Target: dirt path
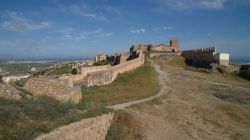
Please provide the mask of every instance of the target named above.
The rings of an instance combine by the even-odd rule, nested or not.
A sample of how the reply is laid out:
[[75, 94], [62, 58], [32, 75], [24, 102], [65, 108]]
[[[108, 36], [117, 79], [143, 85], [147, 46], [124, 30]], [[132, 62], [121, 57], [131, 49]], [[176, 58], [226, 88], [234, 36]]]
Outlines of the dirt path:
[[163, 95], [168, 92], [167, 86], [166, 86], [165, 82], [168, 80], [165, 72], [160, 69], [160, 66], [155, 63], [151, 62], [152, 65], [155, 69], [158, 74], [158, 79], [160, 87], [160, 88], [159, 92], [155, 95], [154, 96], [150, 96], [150, 97], [138, 100], [126, 102], [126, 103], [118, 104], [111, 106], [109, 106], [107, 107], [115, 110], [119, 110], [124, 109], [132, 105], [133, 105], [149, 101], [159, 97]]

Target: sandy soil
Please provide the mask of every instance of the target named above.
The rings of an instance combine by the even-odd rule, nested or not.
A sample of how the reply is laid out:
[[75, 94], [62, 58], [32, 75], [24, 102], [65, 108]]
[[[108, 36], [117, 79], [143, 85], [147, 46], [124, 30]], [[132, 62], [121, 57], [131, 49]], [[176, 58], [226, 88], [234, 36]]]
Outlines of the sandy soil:
[[[220, 78], [219, 80], [214, 75], [197, 72], [188, 71], [183, 68], [173, 66], [169, 67], [161, 67], [165, 74], [160, 74], [160, 76], [165, 75], [162, 77], [162, 82], [164, 90], [163, 96], [150, 101], [139, 104], [125, 110], [130, 113], [143, 124], [144, 134], [144, 138], [150, 140], [173, 140], [178, 139], [182, 140], [197, 139], [211, 139], [216, 140], [239, 139], [250, 139], [250, 88], [237, 84], [233, 84], [236, 82], [224, 81], [227, 79]], [[164, 63], [168, 63], [172, 59], [171, 57]]]

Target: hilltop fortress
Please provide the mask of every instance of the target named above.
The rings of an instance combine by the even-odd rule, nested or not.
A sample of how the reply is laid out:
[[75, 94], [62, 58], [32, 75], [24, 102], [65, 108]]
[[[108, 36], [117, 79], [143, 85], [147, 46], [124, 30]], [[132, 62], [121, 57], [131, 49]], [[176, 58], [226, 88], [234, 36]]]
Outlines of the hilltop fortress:
[[190, 63], [194, 65], [203, 66], [207, 66], [211, 64], [212, 63], [216, 63], [222, 65], [228, 66], [229, 64], [229, 54], [227, 53], [217, 53], [215, 47], [211, 47], [207, 48], [203, 48], [191, 50], [184, 51], [182, 52], [182, 56]]
[[69, 101], [77, 103], [81, 100], [81, 91], [80, 87], [83, 86], [87, 87], [105, 85], [110, 83], [114, 81], [119, 74], [128, 71], [132, 70], [144, 64], [144, 53], [141, 51], [132, 51], [128, 53], [123, 53], [115, 56], [117, 57], [114, 59], [118, 64], [113, 65], [107, 64], [109, 65], [94, 66], [84, 67], [80, 68], [80, 72], [75, 75], [64, 76], [58, 77], [43, 77], [33, 78], [29, 79], [25, 85], [25, 89], [29, 91], [34, 95], [46, 95], [54, 98], [63, 102]]
[[[215, 47], [206, 48], [190, 50], [186, 51], [181, 51], [178, 40], [171, 40], [169, 45], [162, 44], [158, 45], [134, 45], [131, 47], [129, 52], [121, 53], [117, 53], [110, 56], [101, 54], [97, 55], [93, 58], [93, 65], [89, 66], [84, 64], [74, 65], [73, 69], [77, 69], [76, 75], [60, 76], [55, 78], [51, 77], [44, 77], [32, 78], [26, 83], [25, 88], [29, 91], [34, 95], [46, 95], [52, 97], [61, 101], [66, 101], [79, 102], [81, 99], [81, 91], [80, 87], [84, 86], [86, 87], [95, 86], [99, 86], [109, 84], [115, 80], [119, 74], [136, 69], [137, 68], [144, 64], [145, 56], [150, 57], [169, 54], [181, 55], [185, 58], [188, 63], [193, 65], [205, 67], [209, 67], [213, 66], [216, 67], [225, 66], [226, 68], [230, 68], [230, 71], [239, 71], [241, 67], [240, 65], [236, 65], [230, 64], [229, 59], [229, 54], [225, 53], [217, 53]], [[249, 74], [248, 70], [243, 72]]]
[[142, 50], [143, 52], [158, 53], [177, 53], [175, 54], [181, 53], [181, 49], [180, 49], [178, 40], [170, 40], [170, 44], [169, 45], [163, 44], [155, 45], [151, 44], [145, 45], [142, 44], [138, 45], [133, 45], [130, 49], [130, 51], [135, 51]]
[[81, 92], [80, 87], [83, 86], [87, 87], [104, 85], [108, 84], [112, 82], [117, 78], [118, 74], [133, 70], [144, 64], [145, 54], [149, 52], [152, 54], [164, 54], [169, 53], [178, 54], [182, 53], [177, 40], [171, 40], [169, 45], [159, 44], [161, 45], [134, 45], [131, 47], [129, 52], [122, 53], [118, 53], [110, 56], [100, 54], [96, 56], [93, 60], [95, 65], [100, 63], [98, 62], [102, 62], [106, 65], [94, 66], [88, 66], [84, 67], [83, 65], [77, 65], [71, 68], [77, 69], [76, 75], [63, 76], [59, 77], [44, 77], [32, 78], [25, 84], [25, 88], [29, 91], [34, 95], [46, 95], [54, 98], [64, 102], [67, 101], [71, 101], [76, 103], [81, 100]]

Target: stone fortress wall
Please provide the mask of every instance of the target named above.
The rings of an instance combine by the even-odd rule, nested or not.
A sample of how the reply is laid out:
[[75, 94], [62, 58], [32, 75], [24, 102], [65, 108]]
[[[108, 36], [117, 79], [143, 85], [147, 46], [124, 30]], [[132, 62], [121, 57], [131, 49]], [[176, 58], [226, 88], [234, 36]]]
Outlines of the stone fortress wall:
[[130, 49], [130, 51], [136, 51], [140, 50], [144, 52], [157, 53], [181, 53], [181, 49], [180, 49], [178, 40], [170, 40], [170, 44], [169, 45], [163, 44], [155, 45], [151, 44], [143, 45], [145, 44], [133, 45]]
[[[141, 51], [137, 51], [137, 53], [131, 52], [131, 55], [127, 55], [127, 53], [118, 54], [122, 57], [118, 57], [124, 59], [118, 64], [113, 66], [109, 65], [95, 66], [81, 68], [81, 74], [68, 76], [60, 77], [58, 78], [63, 79], [67, 79], [71, 81], [76, 85], [87, 86], [85, 87], [96, 86], [105, 85], [110, 83], [114, 81], [119, 73], [123, 73], [127, 71], [129, 71], [135, 69], [143, 64], [144, 64], [144, 55]], [[133, 58], [132, 59], [132, 60], [129, 59]]]
[[104, 114], [104, 115], [86, 119], [84, 119], [80, 121], [69, 124], [70, 125], [60, 127], [47, 134], [42, 135], [36, 138], [35, 140], [104, 140], [107, 134], [109, 128], [113, 119], [114, 114], [112, 113], [108, 113], [110, 114]]
[[[33, 95], [38, 96], [44, 95], [55, 98], [56, 99], [64, 102], [69, 101], [77, 103], [81, 100], [81, 90], [80, 86], [87, 86], [85, 87], [96, 86], [105, 85], [110, 83], [114, 81], [119, 73], [121, 73], [132, 70], [140, 66], [144, 63], [144, 55], [142, 52], [138, 51], [137, 53], [132, 52], [130, 53], [136, 56], [128, 56], [126, 55], [128, 61], [119, 64], [114, 66], [108, 65], [99, 66], [85, 67], [81, 68], [81, 73], [76, 75], [64, 76], [57, 78], [42, 77], [29, 79], [27, 83], [25, 85], [25, 89], [26, 89], [32, 93]], [[135, 58], [131, 60], [128, 59], [131, 58]], [[137, 56], [137, 58], [134, 57]]]
[[243, 65], [242, 65], [239, 71], [240, 75], [246, 78], [250, 79], [250, 64], [245, 64]]
[[124, 62], [117, 65], [111, 67], [110, 65], [106, 66], [107, 65], [98, 67], [102, 67], [103, 70], [99, 71], [97, 71], [101, 69], [102, 68], [95, 69], [97, 70], [93, 72], [93, 70], [86, 75], [88, 75], [85, 80], [84, 85], [84, 86], [88, 87], [98, 85], [96, 86], [104, 85], [108, 84], [114, 81], [120, 72], [121, 73], [122, 73], [133, 70], [144, 64], [144, 54], [141, 52], [137, 52], [139, 53], [138, 58], [133, 59], [129, 61]]
[[80, 74], [67, 76], [58, 77], [61, 79], [67, 79], [74, 82], [76, 81], [80, 81], [84, 79], [89, 73], [93, 73], [102, 71], [107, 70], [112, 66], [110, 65], [104, 65], [102, 66], [95, 66], [85, 67], [81, 68], [81, 70]]
[[99, 66], [81, 67], [80, 72], [75, 75], [65, 76], [60, 77], [56, 78], [30, 78], [24, 87], [34, 95], [46, 95], [52, 97], [61, 101], [66, 101], [79, 102], [81, 98], [81, 91], [80, 87], [83, 86], [89, 87], [92, 86], [97, 86], [104, 85], [108, 84], [112, 82], [117, 78], [118, 74], [133, 70], [144, 64], [144, 56], [146, 52], [157, 53], [179, 53], [182, 51], [179, 47], [178, 41], [171, 40], [169, 45], [143, 45], [135, 46], [135, 45], [131, 47], [129, 52], [116, 54], [110, 57], [106, 55], [99, 55], [95, 57], [95, 61], [104, 61], [107, 59], [113, 58], [115, 66], [107, 65]]
[[82, 94], [81, 93], [81, 89], [78, 87], [73, 87], [73, 82], [67, 79], [51, 78], [46, 78], [42, 77], [44, 78], [32, 78], [28, 80], [24, 87], [26, 89], [32, 94], [36, 96], [40, 96], [44, 95], [55, 98], [56, 99], [63, 102], [68, 101], [76, 103], [78, 103], [81, 99]]
[[188, 62], [193, 64], [194, 65], [204, 66], [205, 65], [211, 65], [209, 64], [214, 63], [217, 61], [215, 60], [216, 48], [214, 47], [209, 47], [211, 48], [193, 49], [195, 50], [182, 51], [182, 54], [181, 54]]
[[[247, 70], [245, 70], [249, 66], [241, 64], [236, 64], [230, 63], [230, 55], [227, 53], [217, 53], [215, 47], [211, 47], [209, 48], [195, 49], [193, 50], [183, 51], [181, 55], [185, 58], [187, 62], [193, 65], [205, 67], [209, 67], [213, 69], [216, 68], [223, 69], [228, 72], [238, 72], [246, 77], [250, 77], [250, 76], [247, 75]], [[243, 68], [244, 70], [242, 70]]]

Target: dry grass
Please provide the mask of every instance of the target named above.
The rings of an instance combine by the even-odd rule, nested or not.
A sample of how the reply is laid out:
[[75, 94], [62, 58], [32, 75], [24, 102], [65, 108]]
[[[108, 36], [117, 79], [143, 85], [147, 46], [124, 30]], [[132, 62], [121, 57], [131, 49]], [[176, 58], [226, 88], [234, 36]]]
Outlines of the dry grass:
[[16, 139], [21, 140], [25, 140], [32, 139], [39, 135], [39, 134], [48, 132], [57, 127], [71, 123], [79, 120], [86, 117], [83, 112], [83, 110], [79, 110], [77, 106], [73, 104], [67, 103], [61, 103], [54, 99], [47, 97], [36, 97], [38, 98], [26, 99], [26, 98], [19, 101], [0, 98], [0, 140], [6, 140], [10, 139], [12, 140]]
[[103, 103], [107, 105], [115, 104], [139, 99], [151, 96], [157, 93], [159, 88], [157, 80], [157, 74], [152, 66], [151, 66], [147, 64], [143, 66], [142, 66], [135, 70], [130, 72], [127, 72], [118, 76], [116, 80], [112, 83], [108, 85], [98, 87], [82, 88], [83, 97], [83, 101], [89, 98], [93, 98], [98, 99]]
[[119, 111], [117, 112], [116, 112], [113, 120], [111, 124], [110, 128], [106, 137], [106, 140], [142, 140], [143, 138], [141, 124], [131, 115], [130, 114], [123, 111]]
[[170, 55], [164, 55], [166, 56], [162, 56], [153, 58], [153, 61], [160, 65], [162, 69], [169, 72], [169, 70], [176, 69], [181, 70], [179, 69], [186, 70], [196, 73], [203, 76], [205, 78], [214, 80], [215, 82], [219, 82], [227, 84], [231, 84], [239, 86], [248, 87], [249, 89], [250, 85], [250, 80], [243, 78], [235, 73], [227, 73], [223, 74], [217, 73], [213, 73], [210, 71], [206, 69], [198, 68], [187, 65], [184, 58], [182, 56]]
[[170, 55], [163, 55], [159, 57], [154, 57], [152, 60], [162, 67], [164, 68], [162, 69], [175, 68], [173, 67], [178, 68], [183, 68], [183, 69], [187, 67], [187, 65], [185, 61], [185, 58], [181, 56], [174, 55], [168, 54]]
[[169, 81], [166, 81], [166, 84], [171, 91], [167, 94], [165, 98], [162, 97], [158, 100], [143, 103], [129, 108], [135, 112], [133, 116], [140, 118], [140, 122], [147, 123], [145, 135], [149, 139], [197, 139], [250, 139], [249, 130], [249, 119], [250, 111], [249, 113], [250, 90], [247, 86], [247, 84], [249, 88], [250, 82], [236, 75], [226, 74], [216, 74], [214, 73], [208, 74], [198, 70], [186, 70], [185, 62], [183, 58], [179, 56], [163, 56], [158, 58], [154, 58], [154, 61], [161, 65], [161, 69], [164, 70]]

